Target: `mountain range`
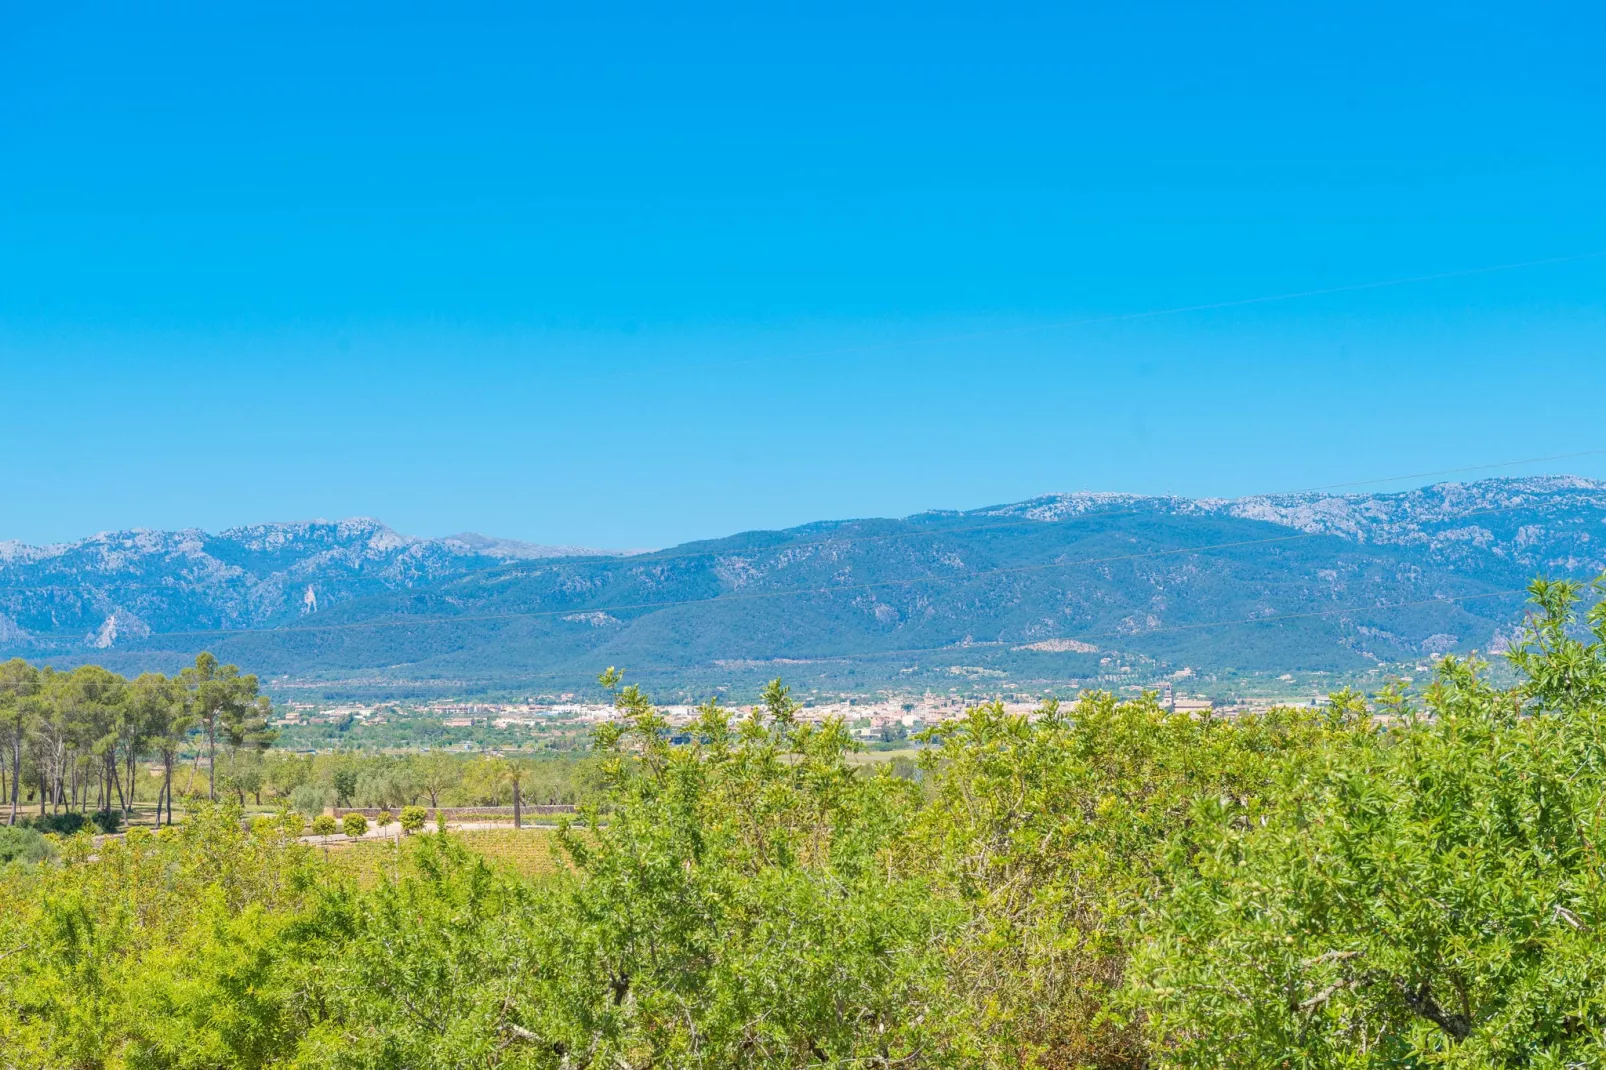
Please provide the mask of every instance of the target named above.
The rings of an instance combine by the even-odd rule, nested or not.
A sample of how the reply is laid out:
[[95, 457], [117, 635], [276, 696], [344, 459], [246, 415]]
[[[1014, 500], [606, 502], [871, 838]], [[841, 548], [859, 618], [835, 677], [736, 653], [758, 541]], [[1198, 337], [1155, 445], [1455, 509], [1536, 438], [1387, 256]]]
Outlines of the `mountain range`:
[[1590, 579], [1606, 570], [1606, 482], [1553, 476], [1441, 484], [1401, 493], [1304, 493], [1225, 500], [1090, 493], [1058, 494], [984, 509], [822, 522], [632, 553], [534, 545], [470, 534], [434, 539], [404, 537], [372, 519], [255, 525], [217, 533], [126, 531], [43, 548], [0, 541], [0, 652], [63, 665], [90, 659], [123, 671], [172, 669], [204, 648], [263, 675], [273, 688], [345, 695], [552, 694], [584, 687], [603, 666], [620, 665], [663, 693], [744, 692], [778, 674], [809, 690], [952, 689], [963, 691], [1142, 685], [1169, 678], [1232, 691], [1280, 680], [1364, 680], [1406, 670], [1444, 651], [1501, 650], [1521, 625], [1526, 581], [1539, 574]]

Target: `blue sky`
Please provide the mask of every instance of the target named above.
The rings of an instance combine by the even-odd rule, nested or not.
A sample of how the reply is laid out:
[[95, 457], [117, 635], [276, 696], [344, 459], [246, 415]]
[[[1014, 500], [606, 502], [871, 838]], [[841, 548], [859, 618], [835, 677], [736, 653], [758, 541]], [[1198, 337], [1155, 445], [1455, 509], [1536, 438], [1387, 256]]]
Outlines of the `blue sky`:
[[[639, 547], [822, 518], [975, 506], [1075, 488], [1233, 496], [1605, 448], [1598, 408], [1606, 366], [1606, 255], [1606, 206], [1606, 66], [1598, 62], [1604, 16], [1590, 5], [1148, 5], [904, 8], [858, 4], [781, 14], [686, 8], [340, 5], [165, 5], [162, 11], [64, 4], [0, 7], [0, 454], [7, 470], [0, 536], [41, 543], [113, 528], [203, 526], [364, 513], [419, 535], [471, 530], [547, 542]], [[1546, 264], [1188, 313], [1118, 316], [1562, 258]], [[1489, 473], [1561, 470], [1606, 477], [1606, 454]]]

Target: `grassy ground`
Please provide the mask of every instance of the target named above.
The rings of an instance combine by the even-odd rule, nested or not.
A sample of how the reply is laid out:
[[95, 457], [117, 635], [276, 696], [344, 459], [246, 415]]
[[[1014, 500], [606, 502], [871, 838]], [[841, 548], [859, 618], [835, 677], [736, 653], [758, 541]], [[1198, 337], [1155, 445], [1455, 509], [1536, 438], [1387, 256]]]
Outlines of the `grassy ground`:
[[[455, 832], [450, 834], [495, 866], [508, 869], [524, 877], [540, 877], [553, 872], [564, 863], [553, 845], [551, 830], [541, 829], [480, 829]], [[398, 848], [394, 841], [384, 840], [332, 841], [327, 848], [327, 857], [333, 866], [351, 875], [363, 886], [371, 886], [386, 872], [395, 872]]]
[[847, 763], [855, 765], [875, 765], [900, 759], [912, 762], [917, 760], [921, 750], [914, 747], [856, 752], [849, 753], [846, 757]]
[[[154, 802], [143, 800], [134, 803], [133, 812], [123, 827], [138, 827], [151, 828], [156, 826], [156, 810]], [[279, 808], [276, 803], [257, 804], [249, 798], [243, 812], [246, 817], [277, 813]], [[36, 800], [32, 805], [20, 805], [18, 811], [19, 818], [38, 818], [40, 811]], [[187, 816], [186, 806], [176, 803], [173, 813], [173, 824], [183, 824]], [[9, 813], [9, 805], [0, 810], [0, 825]], [[46, 807], [47, 814], [69, 809], [66, 807], [56, 808]], [[164, 807], [162, 819], [165, 825], [166, 812]], [[91, 810], [84, 810], [86, 817]], [[113, 807], [120, 813], [120, 807]]]

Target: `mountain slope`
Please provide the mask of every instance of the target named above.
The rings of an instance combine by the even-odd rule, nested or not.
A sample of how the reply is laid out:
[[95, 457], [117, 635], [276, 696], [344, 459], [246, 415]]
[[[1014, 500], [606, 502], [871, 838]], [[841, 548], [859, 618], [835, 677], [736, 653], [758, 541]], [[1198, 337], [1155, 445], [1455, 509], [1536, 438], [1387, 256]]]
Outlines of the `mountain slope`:
[[[0, 602], [10, 626], [0, 645], [36, 657], [94, 657], [111, 665], [171, 665], [202, 647], [282, 679], [342, 680], [374, 690], [552, 690], [580, 685], [606, 664], [620, 664], [658, 686], [705, 690], [780, 674], [823, 688], [918, 687], [1000, 681], [1025, 685], [1157, 678], [1171, 672], [1359, 674], [1446, 651], [1499, 646], [1521, 618], [1521, 586], [1535, 574], [1590, 576], [1606, 569], [1606, 483], [1552, 477], [1436, 486], [1403, 494], [1251, 498], [1231, 501], [1072, 494], [965, 512], [933, 512], [903, 519], [824, 522], [778, 532], [752, 532], [630, 557], [493, 555], [494, 540], [408, 540], [369, 520], [317, 527], [272, 525], [209, 536], [194, 532], [109, 538], [43, 559], [23, 548], [0, 560]], [[60, 609], [61, 626], [45, 627], [44, 601]], [[20, 581], [51, 576], [55, 594]]]
[[100, 650], [159, 632], [274, 627], [316, 614], [319, 610], [368, 593], [425, 586], [507, 561], [601, 553], [566, 547], [543, 547], [469, 534], [439, 540], [402, 536], [374, 519], [356, 518], [335, 522], [321, 521], [251, 525], [211, 535], [197, 530], [166, 532], [140, 530], [101, 534], [69, 544], [37, 548], [14, 542], [0, 543], [0, 641], [34, 637], [55, 643], [77, 637]]

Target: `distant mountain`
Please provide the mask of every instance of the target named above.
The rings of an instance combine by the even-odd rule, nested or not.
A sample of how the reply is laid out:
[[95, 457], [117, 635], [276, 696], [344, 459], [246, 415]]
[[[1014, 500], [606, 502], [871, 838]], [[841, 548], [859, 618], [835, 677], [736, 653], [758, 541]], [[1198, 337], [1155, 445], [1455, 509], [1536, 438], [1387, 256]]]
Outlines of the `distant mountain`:
[[1270, 522], [1310, 533], [1335, 535], [1358, 543], [1412, 547], [1436, 562], [1480, 568], [1492, 557], [1532, 569], [1600, 572], [1606, 559], [1606, 532], [1600, 527], [1606, 510], [1606, 482], [1564, 475], [1443, 484], [1399, 493], [1336, 496], [1308, 493], [1225, 499], [1195, 499], [1083, 493], [1055, 495], [980, 511], [983, 515], [1020, 516], [1043, 521], [1061, 521], [1092, 512], [1126, 508], [1179, 515], [1222, 515]]
[[401, 535], [369, 517], [344, 520], [259, 524], [210, 534], [197, 530], [170, 532], [138, 530], [100, 534], [71, 543], [36, 548], [13, 541], [0, 542], [0, 642], [32, 639], [53, 644], [79, 636], [88, 646], [104, 649], [162, 633], [283, 626], [358, 596], [427, 586], [513, 560], [606, 555], [607, 551], [544, 546], [467, 534], [432, 540]]
[[525, 560], [560, 557], [627, 556], [648, 551], [638, 549], [618, 551], [563, 545], [544, 545], [491, 537], [469, 532], [445, 537], [438, 541], [444, 544], [459, 544], [475, 553], [500, 559]]
[[218, 534], [130, 532], [45, 549], [0, 543], [0, 650], [60, 663], [91, 658], [124, 669], [173, 666], [203, 647], [291, 686], [315, 684], [347, 693], [550, 692], [582, 686], [601, 668], [616, 663], [658, 688], [700, 693], [783, 674], [806, 688], [1119, 686], [1175, 677], [1242, 681], [1298, 673], [1362, 679], [1451, 650], [1498, 649], [1512, 637], [1524, 611], [1520, 589], [1533, 575], [1591, 577], [1606, 570], [1606, 483], [1565, 476], [1446, 484], [1398, 494], [1301, 494], [1226, 500], [1099, 494], [1059, 494], [986, 509], [810, 524], [785, 531], [753, 532], [630, 556], [519, 544], [472, 535], [412, 540], [370, 520], [249, 527]]

